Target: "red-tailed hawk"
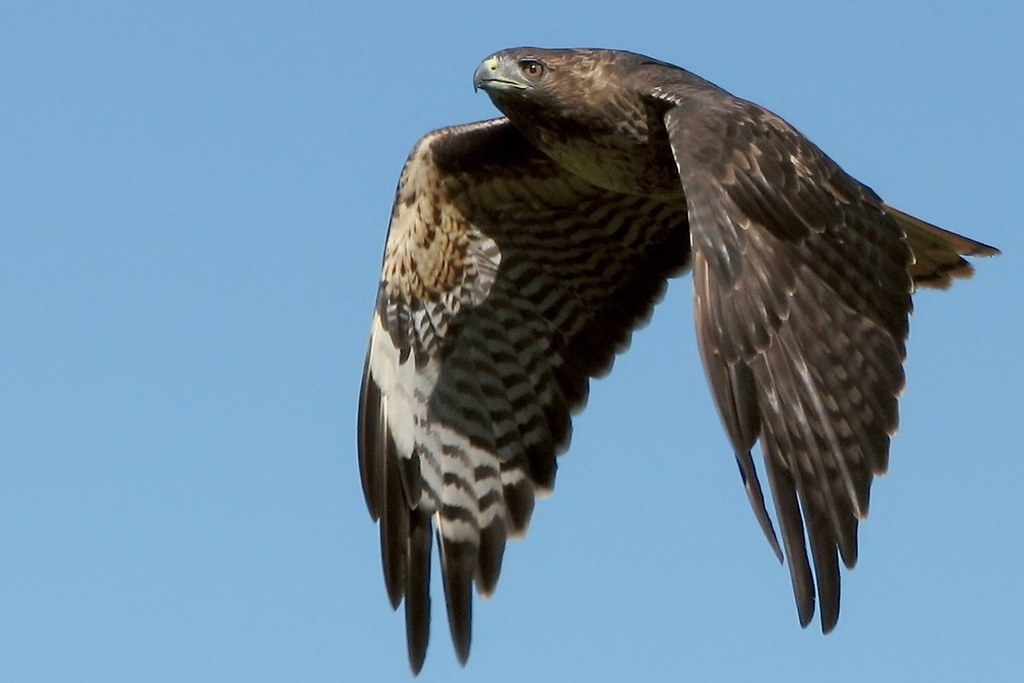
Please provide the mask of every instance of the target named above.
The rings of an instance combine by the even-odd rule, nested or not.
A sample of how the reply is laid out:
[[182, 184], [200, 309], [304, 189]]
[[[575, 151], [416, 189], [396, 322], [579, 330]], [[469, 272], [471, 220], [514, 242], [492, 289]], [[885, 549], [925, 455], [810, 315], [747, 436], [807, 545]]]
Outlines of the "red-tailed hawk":
[[[584, 405], [590, 378], [605, 373], [664, 291], [666, 280], [693, 266], [699, 350], [755, 516], [777, 555], [787, 557], [801, 625], [808, 625], [818, 601], [823, 632], [834, 628], [839, 614], [840, 560], [851, 568], [857, 559], [857, 525], [867, 512], [871, 479], [886, 470], [890, 437], [896, 429], [913, 286], [946, 286], [973, 271], [962, 255], [995, 255], [996, 249], [931, 225], [890, 207], [780, 117], [675, 66], [624, 51], [517, 48], [487, 57], [474, 74], [474, 85], [488, 93], [505, 118], [442, 129], [419, 140], [401, 175], [391, 220], [360, 398], [358, 451], [366, 503], [380, 527], [385, 582], [393, 607], [405, 601], [409, 657], [414, 672], [422, 666], [428, 639], [431, 548], [436, 531], [451, 634], [460, 662], [469, 657], [473, 584], [485, 596], [495, 589], [507, 538], [525, 533], [538, 494], [554, 485], [557, 455], [569, 445], [571, 413]], [[783, 543], [777, 539], [750, 451], [759, 440]]]

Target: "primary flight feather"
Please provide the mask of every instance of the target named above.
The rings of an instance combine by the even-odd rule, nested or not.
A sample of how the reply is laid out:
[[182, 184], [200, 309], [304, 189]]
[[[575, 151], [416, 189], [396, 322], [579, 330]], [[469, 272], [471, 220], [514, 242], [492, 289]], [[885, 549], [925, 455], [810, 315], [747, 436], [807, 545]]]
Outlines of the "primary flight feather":
[[[476, 69], [473, 86], [486, 91], [505, 118], [438, 130], [420, 139], [403, 168], [392, 213], [360, 396], [358, 452], [362, 482], [370, 515], [379, 522], [385, 586], [395, 609], [404, 599], [410, 664], [415, 672], [423, 665], [429, 634], [431, 553], [436, 534], [451, 637], [463, 664], [470, 650], [473, 585], [485, 596], [495, 590], [507, 538], [525, 534], [537, 494], [553, 488], [557, 457], [569, 444], [572, 413], [585, 405], [590, 378], [605, 373], [664, 292], [667, 279], [693, 268], [697, 334], [702, 360], [756, 518], [778, 557], [787, 556], [800, 622], [807, 626], [817, 603], [823, 632], [834, 628], [839, 614], [840, 560], [849, 568], [857, 561], [857, 524], [867, 513], [871, 479], [886, 470], [890, 437], [896, 430], [912, 292], [915, 285], [943, 287], [973, 272], [963, 255], [996, 255], [995, 249], [897, 211], [852, 177], [783, 119], [678, 67], [632, 53], [608, 50], [516, 48], [495, 53]], [[750, 450], [759, 440], [782, 543], [777, 538]]]

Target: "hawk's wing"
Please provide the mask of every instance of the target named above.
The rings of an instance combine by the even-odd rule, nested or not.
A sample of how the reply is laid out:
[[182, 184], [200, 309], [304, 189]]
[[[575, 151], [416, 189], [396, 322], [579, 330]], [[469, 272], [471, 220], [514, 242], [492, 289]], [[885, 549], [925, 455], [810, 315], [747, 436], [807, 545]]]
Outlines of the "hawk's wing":
[[380, 522], [384, 575], [393, 606], [405, 599], [409, 653], [414, 671], [423, 663], [429, 627], [429, 571], [433, 523], [438, 534], [449, 622], [459, 658], [465, 662], [470, 642], [472, 583], [485, 595], [494, 590], [507, 535], [525, 532], [536, 492], [553, 486], [556, 455], [568, 444], [571, 412], [582, 408], [588, 392], [588, 378], [603, 373], [663, 292], [666, 278], [681, 271], [690, 258], [685, 205], [614, 194], [568, 175], [531, 147], [504, 119], [437, 131], [421, 139], [402, 173], [393, 211], [360, 400], [359, 449], [363, 487], [371, 515]]
[[745, 477], [751, 472], [750, 449], [760, 439], [802, 625], [813, 617], [815, 594], [805, 537], [814, 566], [823, 632], [833, 629], [839, 613], [839, 554], [848, 568], [857, 560], [857, 522], [866, 515], [872, 477], [886, 470], [890, 436], [897, 427], [897, 397], [904, 384], [903, 363], [911, 303], [910, 252], [898, 223], [886, 214], [876, 194], [852, 178], [786, 122], [758, 106], [720, 94], [661, 95], [676, 105], [664, 117], [687, 201], [692, 235], [698, 339], [708, 378]]

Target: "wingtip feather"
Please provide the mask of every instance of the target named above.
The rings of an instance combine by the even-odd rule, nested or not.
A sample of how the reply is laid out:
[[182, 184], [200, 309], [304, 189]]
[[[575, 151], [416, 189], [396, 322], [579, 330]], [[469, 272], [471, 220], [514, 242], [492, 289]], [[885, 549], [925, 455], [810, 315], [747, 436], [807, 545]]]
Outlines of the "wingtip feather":
[[414, 674], [418, 674], [423, 666], [429, 641], [430, 623], [430, 597], [429, 593], [432, 538], [429, 516], [419, 511], [414, 511], [410, 518], [409, 543], [409, 567], [407, 572], [406, 599], [406, 622], [407, 644], [410, 666]]
[[460, 666], [465, 666], [469, 656], [472, 637], [472, 586], [477, 564], [476, 548], [473, 544], [448, 540], [441, 534], [439, 540], [439, 545], [441, 549], [442, 579], [452, 640]]

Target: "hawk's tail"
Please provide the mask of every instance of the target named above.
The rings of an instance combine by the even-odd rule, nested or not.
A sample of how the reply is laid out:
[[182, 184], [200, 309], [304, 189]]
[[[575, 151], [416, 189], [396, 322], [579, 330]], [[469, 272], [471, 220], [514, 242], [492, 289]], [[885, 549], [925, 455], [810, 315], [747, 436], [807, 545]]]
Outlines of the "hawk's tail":
[[974, 268], [963, 256], [992, 256], [1001, 253], [996, 248], [941, 228], [896, 209], [884, 203], [884, 210], [898, 222], [903, 230], [915, 260], [910, 269], [915, 286], [947, 289], [954, 279], [972, 277]]

